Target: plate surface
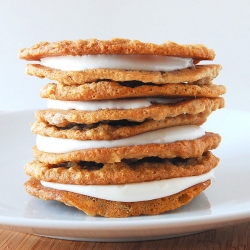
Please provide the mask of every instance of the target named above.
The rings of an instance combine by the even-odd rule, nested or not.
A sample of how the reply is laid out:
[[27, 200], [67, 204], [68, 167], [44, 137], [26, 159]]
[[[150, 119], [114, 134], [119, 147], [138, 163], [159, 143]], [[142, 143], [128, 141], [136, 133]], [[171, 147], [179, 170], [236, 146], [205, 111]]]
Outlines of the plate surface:
[[221, 159], [219, 165], [215, 171], [216, 181], [204, 192], [189, 204], [175, 211], [156, 216], [143, 216], [120, 219], [113, 219], [97, 217], [90, 217], [74, 208], [66, 206], [56, 201], [43, 201], [28, 195], [23, 188], [23, 183], [29, 178], [24, 174], [23, 166], [29, 161], [33, 159], [31, 149], [35, 142], [35, 136], [31, 134], [29, 124], [35, 120], [33, 111], [26, 111], [0, 114], [0, 163], [1, 167], [0, 184], [0, 228], [5, 229], [57, 238], [90, 241], [129, 241], [159, 239], [184, 235], [242, 222], [250, 219], [250, 183], [249, 179], [250, 173], [250, 151], [248, 147], [250, 139], [250, 113], [224, 109], [214, 112], [203, 127], [208, 131], [220, 133], [223, 139], [218, 149], [213, 152]]

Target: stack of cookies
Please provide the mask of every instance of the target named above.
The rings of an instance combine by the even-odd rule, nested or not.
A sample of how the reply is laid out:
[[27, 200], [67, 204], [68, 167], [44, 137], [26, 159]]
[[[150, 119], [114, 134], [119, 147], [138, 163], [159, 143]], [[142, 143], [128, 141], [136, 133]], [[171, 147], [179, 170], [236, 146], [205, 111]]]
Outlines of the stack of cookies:
[[212, 112], [225, 106], [222, 96], [226, 91], [225, 87], [212, 82], [221, 69], [221, 65], [198, 63], [203, 60], [214, 60], [215, 52], [203, 45], [182, 45], [171, 42], [167, 42], [159, 45], [132, 40], [116, 38], [108, 41], [93, 39], [72, 41], [42, 42], [20, 51], [19, 58], [31, 61], [39, 61], [35, 64], [27, 64], [26, 74], [52, 80], [52, 82], [43, 87], [40, 93], [41, 97], [48, 99], [48, 109], [36, 111], [36, 120], [31, 126], [32, 132], [38, 135], [33, 151], [35, 160], [25, 165], [25, 173], [31, 177], [25, 184], [26, 192], [43, 200], [56, 200], [77, 208], [91, 216], [122, 217], [160, 214], [187, 204], [209, 186], [214, 176], [213, 171], [220, 160], [210, 152], [219, 145], [221, 138], [218, 134], [204, 131], [201, 126]]

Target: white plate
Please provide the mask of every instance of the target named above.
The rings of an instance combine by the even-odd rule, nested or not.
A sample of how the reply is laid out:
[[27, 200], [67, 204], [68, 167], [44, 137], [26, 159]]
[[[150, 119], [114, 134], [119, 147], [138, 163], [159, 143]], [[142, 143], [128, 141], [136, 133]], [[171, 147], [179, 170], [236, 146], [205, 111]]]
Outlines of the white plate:
[[13, 112], [0, 115], [0, 164], [1, 168], [0, 183], [0, 228], [57, 238], [90, 241], [129, 241], [157, 239], [184, 235], [237, 223], [250, 219], [250, 165], [249, 161], [250, 151], [248, 147], [250, 139], [250, 113], [223, 109], [213, 113], [204, 127], [209, 131], [219, 132], [223, 138], [221, 145], [214, 153], [221, 158], [220, 164], [215, 171], [216, 181], [202, 194], [187, 205], [175, 211], [156, 216], [143, 216], [120, 219], [112, 219], [97, 217], [90, 217], [74, 208], [66, 206], [58, 202], [52, 201], [46, 202], [29, 196], [23, 189], [23, 183], [28, 179], [23, 170], [24, 164], [33, 159], [31, 149], [35, 141], [35, 136], [30, 133], [29, 123], [34, 121], [34, 111]]

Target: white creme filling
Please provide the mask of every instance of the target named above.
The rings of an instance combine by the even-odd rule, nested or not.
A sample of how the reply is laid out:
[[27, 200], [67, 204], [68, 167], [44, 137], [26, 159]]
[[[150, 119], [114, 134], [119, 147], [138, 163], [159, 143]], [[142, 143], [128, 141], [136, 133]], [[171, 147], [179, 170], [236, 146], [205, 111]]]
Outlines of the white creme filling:
[[152, 103], [162, 104], [175, 103], [184, 100], [184, 98], [155, 98], [151, 97], [153, 98], [145, 98], [123, 99], [108, 100], [94, 101], [68, 101], [56, 100], [48, 99], [47, 103], [47, 107], [53, 109], [71, 110], [72, 109], [76, 110], [93, 111], [104, 109], [132, 109], [143, 108], [148, 107], [152, 105]]
[[133, 70], [158, 71], [171, 71], [179, 69], [182, 69], [194, 66], [193, 59], [189, 58], [171, 57], [167, 56], [153, 55], [84, 55], [82, 56], [64, 56], [50, 57], [42, 58], [40, 64], [52, 68], [67, 71], [79, 71], [91, 69], [110, 69]]
[[176, 141], [187, 140], [193, 140], [201, 137], [205, 135], [205, 131], [201, 127], [194, 125], [184, 125], [182, 126], [178, 126], [161, 129], [144, 133], [127, 138], [116, 140], [109, 140], [111, 141], [103, 140], [80, 140], [68, 139], [49, 137], [38, 135], [36, 141], [37, 148], [41, 151], [52, 153], [66, 153], [74, 151], [86, 149], [101, 148], [110, 148], [128, 146], [142, 145], [147, 144], [158, 144], [171, 143]]
[[184, 190], [194, 185], [201, 183], [210, 179], [214, 179], [214, 172], [212, 169], [210, 172], [197, 176], [185, 177], [168, 179], [156, 181], [138, 183], [115, 185], [81, 185], [61, 184], [49, 182], [41, 181], [41, 184], [46, 187], [55, 189], [60, 190], [68, 191], [80, 194], [111, 201], [131, 202], [135, 202], [151, 200], [160, 198], [172, 195]]

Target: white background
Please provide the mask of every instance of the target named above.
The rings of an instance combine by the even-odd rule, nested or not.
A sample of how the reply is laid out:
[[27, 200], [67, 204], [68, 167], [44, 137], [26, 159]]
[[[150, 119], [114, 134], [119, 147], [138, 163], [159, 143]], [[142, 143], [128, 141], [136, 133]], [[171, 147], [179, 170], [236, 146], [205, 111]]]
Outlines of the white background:
[[217, 55], [214, 63], [223, 64], [223, 70], [213, 83], [227, 85], [226, 103], [227, 109], [250, 110], [249, 86], [250, 72], [249, 66], [250, 50], [250, 2], [246, 0], [237, 1], [229, 0], [190, 1], [136, 0], [89, 0], [85, 1], [73, 0], [45, 0], [41, 1], [15, 0], [4, 1], [0, 0], [0, 68], [1, 72], [0, 91], [0, 111], [34, 109], [46, 108], [46, 101], [39, 97], [39, 92], [42, 86], [51, 81], [25, 75], [24, 71], [26, 62], [18, 59], [18, 52], [20, 48], [29, 47], [41, 41], [50, 41], [84, 39], [90, 38], [107, 39], [114, 37], [136, 39], [146, 42], [162, 43], [169, 40], [179, 43], [202, 43], [209, 47], [214, 49]]

